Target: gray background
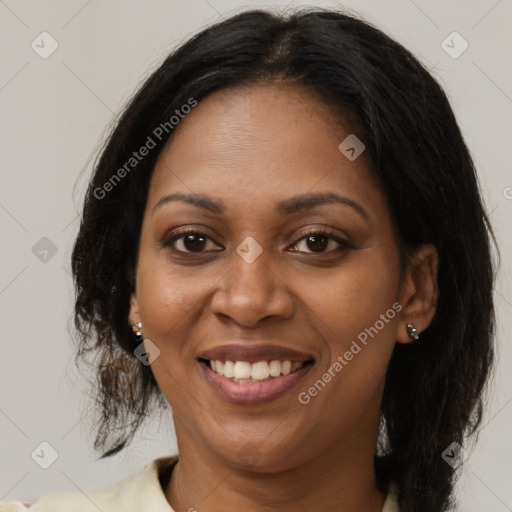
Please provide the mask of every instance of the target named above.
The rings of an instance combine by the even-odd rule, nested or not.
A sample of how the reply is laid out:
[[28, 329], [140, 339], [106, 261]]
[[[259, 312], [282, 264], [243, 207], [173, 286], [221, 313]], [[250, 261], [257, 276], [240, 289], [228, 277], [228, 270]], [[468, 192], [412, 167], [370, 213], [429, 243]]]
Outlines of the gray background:
[[[140, 471], [153, 458], [176, 452], [171, 416], [153, 421], [121, 455], [96, 463], [88, 427], [90, 405], [83, 393], [84, 384], [74, 368], [72, 343], [68, 328], [72, 312], [73, 289], [70, 273], [70, 251], [79, 226], [78, 215], [93, 156], [106, 129], [134, 89], [175, 45], [210, 22], [254, 6], [294, 7], [308, 4], [300, 2], [249, 3], [225, 0], [163, 1], [82, 0], [78, 1], [0, 0], [1, 61], [0, 65], [1, 157], [0, 217], [2, 238], [0, 277], [1, 352], [0, 381], [0, 499], [33, 499], [46, 491], [86, 489], [105, 485]], [[479, 442], [466, 461], [457, 488], [462, 511], [512, 511], [511, 465], [512, 390], [510, 373], [511, 351], [508, 333], [512, 332], [512, 293], [510, 281], [512, 239], [510, 225], [512, 205], [511, 144], [512, 95], [510, 63], [512, 0], [448, 1], [396, 0], [392, 1], [365, 0], [343, 2], [316, 2], [322, 6], [342, 6], [362, 15], [413, 51], [444, 85], [479, 170], [484, 197], [500, 244], [502, 262], [496, 294], [498, 321], [498, 365]], [[41, 442], [48, 442], [59, 454], [49, 469], [42, 469], [30, 456]], [[441, 42], [456, 30], [470, 45], [457, 59], [445, 53]], [[31, 47], [43, 31], [50, 33], [60, 46], [45, 60]], [[451, 39], [452, 53], [461, 50], [461, 41]], [[51, 457], [51, 450], [43, 448], [44, 457]]]

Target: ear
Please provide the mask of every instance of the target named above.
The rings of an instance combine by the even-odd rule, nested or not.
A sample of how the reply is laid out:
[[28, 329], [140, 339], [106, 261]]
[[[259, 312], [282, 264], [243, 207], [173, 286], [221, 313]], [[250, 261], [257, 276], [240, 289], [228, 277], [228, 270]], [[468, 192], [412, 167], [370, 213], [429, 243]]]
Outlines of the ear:
[[437, 280], [439, 263], [437, 249], [431, 244], [424, 244], [410, 256], [406, 266], [405, 273], [400, 290], [399, 301], [403, 308], [400, 313], [399, 322], [396, 339], [400, 343], [408, 343], [412, 341], [408, 334], [406, 324], [415, 323], [419, 336], [429, 326], [435, 314], [438, 300], [438, 287]]
[[135, 291], [131, 293], [130, 300], [130, 305], [128, 319], [128, 323], [130, 324], [132, 322], [137, 322], [135, 323], [141, 322], [139, 302], [137, 298], [136, 292]]

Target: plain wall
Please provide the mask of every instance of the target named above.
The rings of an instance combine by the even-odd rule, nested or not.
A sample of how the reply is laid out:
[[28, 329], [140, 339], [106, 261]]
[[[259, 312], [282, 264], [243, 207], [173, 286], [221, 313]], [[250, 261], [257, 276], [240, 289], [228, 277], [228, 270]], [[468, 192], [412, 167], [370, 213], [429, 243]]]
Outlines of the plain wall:
[[[0, 216], [1, 228], [0, 305], [1, 358], [0, 365], [0, 500], [17, 499], [31, 500], [48, 491], [86, 489], [105, 485], [140, 471], [153, 458], [177, 452], [170, 416], [150, 424], [127, 450], [109, 460], [96, 462], [87, 428], [87, 412], [91, 407], [73, 363], [73, 346], [68, 327], [72, 314], [73, 290], [70, 272], [71, 248], [79, 226], [78, 213], [99, 139], [141, 80], [181, 41], [222, 16], [253, 7], [285, 7], [287, 1], [271, 3], [218, 0], [85, 1], [13, 0], [0, 3], [1, 62], [0, 66], [1, 158]], [[343, 2], [315, 2], [320, 6], [342, 6], [362, 15], [406, 46], [428, 66], [444, 86], [477, 165], [484, 197], [498, 238], [502, 259], [496, 294], [498, 321], [498, 364], [479, 442], [466, 462], [457, 488], [462, 510], [469, 512], [512, 511], [511, 462], [512, 388], [509, 367], [511, 361], [512, 293], [510, 283], [512, 236], [509, 223], [512, 217], [511, 132], [512, 89], [511, 85], [512, 3], [505, 0], [455, 1], [364, 0]], [[45, 470], [36, 465], [30, 454], [45, 440], [59, 452], [56, 462]], [[43, 60], [30, 45], [45, 30], [58, 42], [58, 50]], [[470, 44], [459, 58], [451, 58], [440, 44], [455, 30]], [[290, 1], [289, 8], [310, 4]]]

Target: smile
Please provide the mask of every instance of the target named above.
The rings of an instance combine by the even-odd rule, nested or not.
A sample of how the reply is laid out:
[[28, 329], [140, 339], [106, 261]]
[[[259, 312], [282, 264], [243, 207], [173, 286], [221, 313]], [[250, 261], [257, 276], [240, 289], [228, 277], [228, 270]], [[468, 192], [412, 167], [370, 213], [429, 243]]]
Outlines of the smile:
[[228, 361], [212, 360], [208, 362], [211, 369], [216, 373], [234, 382], [260, 382], [267, 381], [282, 375], [285, 376], [295, 372], [307, 364], [309, 361], [292, 361], [288, 360], [282, 361], [278, 360], [264, 361], [260, 361], [253, 363], [246, 361]]
[[204, 352], [197, 360], [202, 373], [208, 383], [220, 397], [229, 402], [241, 405], [252, 405], [264, 403], [277, 399], [292, 389], [306, 374], [314, 364], [314, 359], [308, 355], [292, 350], [281, 347], [268, 345], [253, 347], [246, 345], [227, 345]]

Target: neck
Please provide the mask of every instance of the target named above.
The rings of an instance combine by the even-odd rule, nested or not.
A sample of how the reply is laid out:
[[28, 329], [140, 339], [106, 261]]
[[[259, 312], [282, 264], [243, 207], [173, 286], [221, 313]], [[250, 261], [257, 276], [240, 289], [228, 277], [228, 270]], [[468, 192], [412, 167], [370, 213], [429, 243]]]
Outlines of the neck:
[[[375, 442], [362, 444], [361, 439], [369, 438], [357, 431], [344, 443], [328, 449], [303, 463], [279, 472], [260, 472], [235, 466], [224, 460], [193, 438], [189, 439], [185, 429], [180, 429], [177, 423], [176, 430], [185, 436], [178, 436], [180, 459], [165, 490], [166, 498], [175, 510], [207, 512], [222, 510], [228, 512], [243, 510], [249, 512], [266, 510], [274, 512], [359, 512], [363, 510], [370, 512], [381, 512], [386, 494], [378, 489], [373, 464]], [[376, 436], [369, 436], [376, 442]]]

